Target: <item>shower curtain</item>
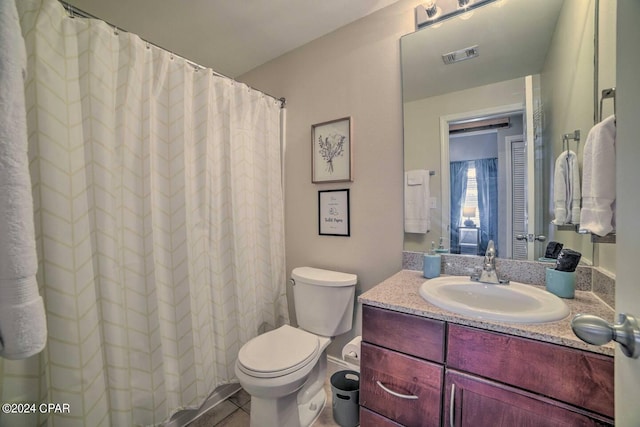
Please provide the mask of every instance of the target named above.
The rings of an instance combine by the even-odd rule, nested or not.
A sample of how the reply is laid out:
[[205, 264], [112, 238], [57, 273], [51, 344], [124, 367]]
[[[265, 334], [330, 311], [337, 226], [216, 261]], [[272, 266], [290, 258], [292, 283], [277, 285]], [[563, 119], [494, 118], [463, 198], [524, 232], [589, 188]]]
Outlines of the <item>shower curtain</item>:
[[469, 161], [452, 161], [450, 164], [450, 246], [452, 253], [460, 253], [459, 236], [459, 228], [461, 224], [461, 220], [464, 202], [467, 190], [467, 176], [469, 165]]
[[240, 346], [263, 329], [287, 322], [285, 286], [283, 199], [281, 177], [279, 102], [245, 86], [196, 67], [128, 33], [117, 31], [101, 21], [69, 17], [56, 0], [19, 0], [18, 5], [29, 61], [26, 91], [40, 289], [45, 302], [49, 332], [47, 348], [39, 355], [22, 361], [1, 361], [0, 401], [66, 404], [57, 411], [38, 411], [31, 415], [0, 415], [0, 425], [99, 426], [152, 425], [168, 419], [178, 408], [199, 406], [216, 386], [234, 381], [234, 365]]
[[490, 239], [494, 241], [496, 254], [500, 254], [500, 249], [498, 245], [498, 158], [476, 159], [475, 162], [478, 197], [478, 205], [480, 221], [480, 233], [479, 254], [485, 254]]

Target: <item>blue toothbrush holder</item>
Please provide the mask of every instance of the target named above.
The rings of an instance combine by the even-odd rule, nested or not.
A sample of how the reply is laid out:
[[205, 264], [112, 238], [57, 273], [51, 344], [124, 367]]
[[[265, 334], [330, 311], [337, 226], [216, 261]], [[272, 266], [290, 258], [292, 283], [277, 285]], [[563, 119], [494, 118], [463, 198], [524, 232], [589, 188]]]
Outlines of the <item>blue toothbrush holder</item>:
[[558, 297], [570, 299], [574, 298], [575, 292], [576, 273], [556, 270], [552, 268], [546, 268], [546, 290], [558, 296]]
[[438, 254], [425, 254], [423, 257], [423, 276], [430, 279], [440, 276], [441, 264], [441, 256]]

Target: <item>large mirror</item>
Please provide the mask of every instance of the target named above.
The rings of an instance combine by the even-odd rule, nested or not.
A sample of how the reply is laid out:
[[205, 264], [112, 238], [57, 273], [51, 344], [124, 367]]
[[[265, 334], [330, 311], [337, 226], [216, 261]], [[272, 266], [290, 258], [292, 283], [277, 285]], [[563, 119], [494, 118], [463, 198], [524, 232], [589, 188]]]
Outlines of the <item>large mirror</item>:
[[[615, 51], [615, 33], [610, 27], [604, 37], [599, 37], [600, 48], [596, 51], [594, 41], [602, 31], [594, 31], [598, 19], [612, 20], [611, 2], [599, 6], [597, 0], [497, 0], [463, 14], [427, 26], [401, 38], [404, 135], [405, 194], [410, 194], [412, 174], [428, 169], [429, 205], [425, 228], [408, 231], [405, 221], [404, 250], [425, 252], [440, 241], [454, 253], [483, 255], [487, 240], [495, 240], [500, 257], [535, 260], [543, 257], [547, 242], [554, 240], [581, 252], [585, 262], [590, 263], [599, 256], [589, 236], [576, 233], [574, 226], [554, 226], [552, 175], [555, 161], [563, 149], [571, 149], [581, 158], [584, 139], [598, 117], [598, 93], [601, 88], [615, 86], [615, 58], [606, 58], [605, 66], [593, 67], [597, 53]], [[579, 130], [581, 137], [563, 142], [563, 135]], [[405, 196], [405, 212], [411, 209], [409, 199]]]

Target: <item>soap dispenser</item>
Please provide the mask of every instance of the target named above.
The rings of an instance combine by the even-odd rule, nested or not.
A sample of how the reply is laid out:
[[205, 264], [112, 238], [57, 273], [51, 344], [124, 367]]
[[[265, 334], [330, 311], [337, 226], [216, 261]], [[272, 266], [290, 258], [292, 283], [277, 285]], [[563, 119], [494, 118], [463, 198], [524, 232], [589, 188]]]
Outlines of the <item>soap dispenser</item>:
[[435, 243], [433, 241], [432, 244], [431, 250], [428, 254], [424, 254], [423, 259], [423, 277], [431, 279], [440, 276], [441, 262], [441, 258], [440, 254], [436, 253]]
[[444, 248], [443, 239], [443, 237], [440, 237], [439, 240], [439, 245], [435, 252], [440, 254], [444, 253], [448, 253], [449, 251], [448, 249]]

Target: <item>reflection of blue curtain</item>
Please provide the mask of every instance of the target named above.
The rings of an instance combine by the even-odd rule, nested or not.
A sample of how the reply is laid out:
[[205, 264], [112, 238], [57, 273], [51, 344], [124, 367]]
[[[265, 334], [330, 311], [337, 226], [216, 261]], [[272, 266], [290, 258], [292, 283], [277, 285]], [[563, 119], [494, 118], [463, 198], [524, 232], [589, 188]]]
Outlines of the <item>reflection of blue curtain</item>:
[[451, 199], [450, 204], [451, 208], [450, 213], [450, 249], [452, 253], [459, 253], [459, 244], [458, 227], [460, 226], [463, 204], [466, 196], [467, 184], [467, 173], [469, 165], [469, 161], [457, 161], [455, 162], [450, 162], [450, 195]]
[[480, 222], [480, 243], [479, 254], [485, 254], [489, 240], [493, 240], [498, 253], [498, 246], [497, 234], [498, 224], [498, 179], [497, 158], [475, 160], [476, 176], [478, 195], [478, 206]]

